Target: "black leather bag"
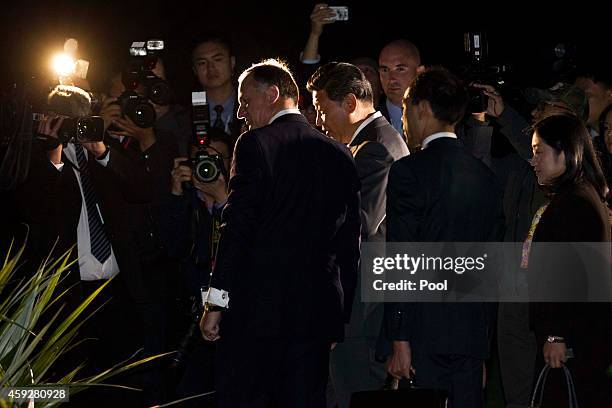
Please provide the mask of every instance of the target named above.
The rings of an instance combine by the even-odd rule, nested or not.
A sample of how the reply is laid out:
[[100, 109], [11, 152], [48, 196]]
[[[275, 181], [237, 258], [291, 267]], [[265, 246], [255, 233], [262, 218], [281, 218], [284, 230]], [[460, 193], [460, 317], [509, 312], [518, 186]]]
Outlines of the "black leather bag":
[[[547, 365], [545, 365], [538, 378], [531, 400], [529, 407], [532, 408], [544, 408], [542, 403], [547, 376], [551, 368]], [[562, 368], [564, 372], [565, 376], [568, 393], [569, 408], [579, 408], [579, 405], [572, 377], [570, 372], [566, 365], [562, 363]]]
[[444, 390], [426, 389], [415, 387], [414, 382], [402, 379], [399, 384], [396, 390], [391, 385], [393, 379], [388, 376], [385, 387], [382, 390], [364, 391], [353, 393], [350, 404], [350, 408], [378, 408], [382, 407], [389, 408], [443, 408], [446, 406], [447, 394]]

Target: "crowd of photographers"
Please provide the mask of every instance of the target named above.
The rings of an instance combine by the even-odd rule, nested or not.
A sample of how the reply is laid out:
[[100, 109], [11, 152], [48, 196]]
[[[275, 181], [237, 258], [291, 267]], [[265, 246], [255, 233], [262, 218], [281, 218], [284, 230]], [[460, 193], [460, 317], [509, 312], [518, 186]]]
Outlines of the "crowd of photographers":
[[[198, 325], [201, 311], [201, 288], [207, 286], [220, 234], [222, 210], [227, 201], [232, 156], [236, 139], [247, 129], [244, 120], [237, 117], [239, 103], [235, 81], [236, 54], [226, 39], [216, 36], [203, 39], [192, 48], [192, 70], [206, 96], [205, 132], [198, 134], [194, 122], [195, 108], [177, 105], [166, 79], [162, 58], [155, 53], [132, 60], [122, 72], [109, 73], [106, 89], [92, 94], [73, 86], [57, 86], [49, 96], [46, 114], [35, 125], [27, 178], [12, 191], [16, 219], [28, 225], [28, 255], [35, 265], [53, 251], [56, 256], [71, 249], [75, 262], [65, 287], [73, 287], [69, 299], [75, 306], [110, 279], [108, 286], [95, 301], [102, 309], [83, 327], [81, 338], [98, 338], [58, 364], [57, 374], [79, 358], [89, 360], [87, 371], [93, 373], [128, 358], [139, 348], [143, 348], [140, 357], [176, 350], [173, 355], [124, 378], [124, 384], [142, 386], [146, 392], [138, 395], [98, 389], [80, 397], [90, 406], [117, 398], [117, 406], [152, 404], [211, 391], [214, 387], [213, 377], [214, 345], [203, 341]], [[523, 91], [524, 98], [508, 103], [497, 83], [469, 82], [474, 99], [470, 110], [457, 126], [456, 133], [466, 148], [495, 173], [503, 198], [506, 242], [522, 242], [528, 233], [535, 213], [546, 200], [532, 169], [531, 123], [558, 113], [573, 114], [585, 123], [592, 136], [609, 186], [612, 181], [612, 74], [599, 62], [576, 71], [574, 81], [548, 83]], [[319, 40], [333, 13], [325, 4], [316, 4], [311, 15], [311, 32], [296, 68], [301, 89], [300, 109], [312, 125], [352, 148], [363, 187], [383, 197], [373, 201], [373, 208], [361, 210], [374, 219], [384, 218], [386, 178], [391, 162], [421, 148], [407, 136], [402, 111], [405, 92], [416, 76], [427, 69], [415, 44], [403, 39], [392, 39], [382, 50], [366, 50], [351, 61], [370, 81], [372, 104], [362, 105], [358, 97], [351, 113], [342, 118], [342, 107], [331, 95], [330, 84], [320, 82], [321, 70], [311, 76], [323, 58], [318, 53]], [[499, 304], [496, 329], [502, 380], [506, 401], [509, 406], [527, 406], [536, 373], [535, 357], [542, 345], [537, 342], [527, 304]], [[330, 406], [347, 407], [352, 392], [382, 385], [386, 374], [381, 360], [391, 353], [380, 344], [382, 309], [360, 310], [364, 317], [360, 329], [347, 336], [347, 343], [360, 346], [340, 348], [330, 364], [334, 389], [329, 396]], [[342, 134], [344, 128], [377, 112], [390, 126], [379, 168], [358, 157], [375, 145], [352, 146], [351, 134]], [[103, 139], [86, 139], [79, 126], [102, 127]], [[101, 116], [103, 123], [70, 123], [73, 117]], [[208, 396], [184, 403], [206, 407]], [[363, 241], [375, 240], [379, 230], [361, 235]], [[524, 277], [517, 273], [516, 286], [522, 288]], [[365, 359], [365, 376], [361, 374], [360, 358]], [[354, 119], [361, 108], [365, 116]]]

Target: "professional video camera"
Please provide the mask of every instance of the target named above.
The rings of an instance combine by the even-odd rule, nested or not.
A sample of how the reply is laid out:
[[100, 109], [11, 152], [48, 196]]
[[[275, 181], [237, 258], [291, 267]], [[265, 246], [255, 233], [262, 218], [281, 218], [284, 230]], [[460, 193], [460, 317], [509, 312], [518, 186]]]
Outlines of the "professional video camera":
[[84, 117], [76, 119], [65, 119], [59, 131], [59, 140], [37, 134], [38, 125], [47, 110], [48, 97], [50, 92], [58, 83], [62, 85], [81, 86], [85, 82], [89, 65], [88, 61], [76, 58], [78, 43], [75, 39], [69, 38], [64, 42], [63, 53], [55, 54], [51, 62], [52, 72], [30, 73], [14, 81], [8, 89], [0, 89], [0, 190], [13, 190], [27, 178], [33, 141], [37, 139], [49, 142], [48, 146], [71, 142], [82, 143], [103, 140], [103, 119], [96, 117]]
[[468, 32], [464, 34], [464, 49], [469, 60], [467, 64], [459, 68], [460, 74], [468, 83], [469, 101], [468, 112], [473, 113], [483, 112], [487, 110], [488, 98], [481, 89], [470, 86], [474, 83], [486, 84], [491, 85], [499, 89], [505, 84], [505, 78], [511, 69], [509, 65], [497, 65], [489, 64], [488, 59], [488, 45], [486, 33], [482, 32]]
[[133, 42], [130, 48], [130, 59], [126, 68], [122, 73], [122, 82], [126, 89], [119, 97], [116, 103], [120, 105], [122, 114], [128, 117], [138, 126], [144, 128], [151, 127], [155, 123], [156, 117], [155, 109], [149, 101], [159, 105], [168, 105], [170, 101], [171, 91], [167, 82], [152, 72], [157, 62], [159, 52], [164, 49], [164, 42], [160, 40], [150, 40], [146, 42]]
[[[58, 142], [61, 144], [73, 143], [78, 144], [102, 141], [104, 136], [104, 122], [102, 118], [98, 116], [88, 116], [90, 117], [68, 118], [64, 118], [62, 123], [58, 131]], [[33, 129], [37, 129], [39, 121], [43, 119], [44, 115], [35, 113], [33, 115]], [[37, 139], [49, 141], [49, 137], [38, 134], [35, 130], [34, 135]]]

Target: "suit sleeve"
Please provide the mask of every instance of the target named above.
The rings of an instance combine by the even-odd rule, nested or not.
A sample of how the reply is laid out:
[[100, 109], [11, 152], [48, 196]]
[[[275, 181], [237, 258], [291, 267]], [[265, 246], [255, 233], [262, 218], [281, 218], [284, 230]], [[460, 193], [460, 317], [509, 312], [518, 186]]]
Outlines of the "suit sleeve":
[[354, 181], [348, 185], [352, 186], [348, 191], [347, 211], [344, 223], [338, 232], [337, 241], [337, 260], [340, 271], [340, 279], [344, 295], [343, 304], [343, 316], [345, 323], [349, 323], [352, 311], [353, 300], [355, 295], [360, 265], [360, 233], [361, 227], [359, 182], [356, 171], [351, 163], [351, 177]]
[[412, 169], [406, 165], [405, 160], [401, 160], [394, 163], [391, 168], [387, 188], [387, 203], [386, 207], [387, 217], [387, 242], [411, 242], [418, 241], [420, 234], [419, 227], [425, 204], [423, 200], [423, 195], [419, 194], [420, 190], [420, 186]]
[[522, 116], [507, 104], [504, 110], [497, 120], [502, 127], [500, 131], [510, 142], [521, 157], [525, 160], [530, 160], [532, 157], [531, 136], [528, 132], [530, 125]]
[[249, 249], [252, 245], [261, 208], [260, 201], [263, 176], [263, 157], [254, 133], [249, 132], [242, 135], [236, 143], [229, 186], [229, 191], [228, 201], [223, 211], [222, 217], [221, 234], [210, 283], [210, 287], [231, 292], [232, 279], [237, 279], [241, 269], [241, 263], [248, 257]]
[[[387, 189], [387, 242], [414, 242], [418, 240], [419, 235], [419, 227], [423, 212], [424, 204], [422, 197], [418, 192], [420, 191], [418, 182], [411, 168], [405, 164], [405, 160], [401, 160], [394, 163], [390, 171]], [[415, 319], [417, 319], [417, 312], [421, 305], [417, 303], [390, 303], [385, 303], [384, 321], [385, 330], [390, 340], [411, 341], [411, 327], [415, 327]]]
[[55, 204], [58, 198], [61, 184], [66, 177], [68, 172], [73, 170], [66, 168], [58, 171], [48, 159], [46, 153], [35, 144], [32, 149], [27, 179], [16, 190], [15, 195], [16, 203], [23, 217], [30, 223], [45, 223], [54, 216]]
[[355, 161], [360, 182], [361, 182], [361, 218], [362, 226], [361, 233], [362, 239], [367, 241], [369, 238], [376, 234], [381, 223], [385, 219], [386, 196], [387, 179], [393, 159], [384, 146], [377, 142], [368, 142], [360, 149], [355, 157]]
[[155, 193], [155, 187], [156, 183], [153, 182], [154, 177], [145, 162], [145, 158], [133, 152], [130, 152], [117, 145], [111, 144], [109, 147], [110, 151], [108, 165], [105, 167], [99, 164], [95, 167], [94, 181], [96, 177], [105, 177], [104, 173], [113, 175], [117, 181], [121, 193], [127, 202], [134, 203], [147, 203], [153, 200]]

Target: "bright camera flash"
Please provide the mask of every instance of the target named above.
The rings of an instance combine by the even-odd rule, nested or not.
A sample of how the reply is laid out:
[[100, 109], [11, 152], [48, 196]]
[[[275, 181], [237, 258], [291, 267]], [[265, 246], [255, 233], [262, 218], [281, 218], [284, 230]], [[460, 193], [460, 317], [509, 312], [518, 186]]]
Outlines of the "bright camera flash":
[[74, 59], [65, 54], [60, 54], [54, 57], [52, 65], [55, 72], [60, 76], [68, 76], [74, 73], [75, 69], [75, 63]]

